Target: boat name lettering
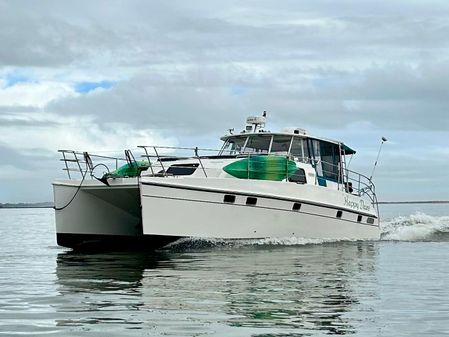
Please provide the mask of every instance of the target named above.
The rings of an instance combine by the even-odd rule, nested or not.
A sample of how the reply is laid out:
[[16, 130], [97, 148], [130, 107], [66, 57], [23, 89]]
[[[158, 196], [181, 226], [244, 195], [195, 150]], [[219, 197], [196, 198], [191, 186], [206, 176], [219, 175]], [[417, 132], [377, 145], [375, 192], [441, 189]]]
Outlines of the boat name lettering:
[[360, 200], [359, 206], [360, 204], [360, 209], [367, 211], [370, 211], [370, 205], [366, 205], [364, 201], [365, 200]]
[[344, 205], [352, 209], [357, 210], [361, 210], [368, 211], [370, 210], [370, 206], [365, 204], [364, 200], [355, 201], [351, 200], [347, 197], [345, 197], [344, 201]]
[[350, 207], [352, 209], [359, 210], [359, 203], [356, 202], [351, 200], [347, 197], [345, 197], [344, 204], [346, 206]]

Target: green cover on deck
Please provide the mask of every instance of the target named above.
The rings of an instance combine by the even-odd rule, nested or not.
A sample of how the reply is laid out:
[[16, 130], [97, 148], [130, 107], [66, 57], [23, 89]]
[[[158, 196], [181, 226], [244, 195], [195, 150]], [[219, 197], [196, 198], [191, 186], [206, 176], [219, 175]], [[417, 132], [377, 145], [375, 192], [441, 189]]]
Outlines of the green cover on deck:
[[287, 171], [289, 177], [295, 173], [297, 169], [295, 162], [284, 156], [267, 155], [265, 156], [252, 156], [232, 163], [224, 167], [223, 170], [234, 177], [242, 179], [251, 179], [266, 180], [281, 181], [287, 178]]
[[150, 165], [149, 165], [148, 161], [137, 161], [132, 163], [132, 165], [128, 164], [126, 164], [111, 172], [106, 174], [107, 178], [117, 178], [130, 177], [134, 177], [138, 176], [140, 172], [148, 169]]

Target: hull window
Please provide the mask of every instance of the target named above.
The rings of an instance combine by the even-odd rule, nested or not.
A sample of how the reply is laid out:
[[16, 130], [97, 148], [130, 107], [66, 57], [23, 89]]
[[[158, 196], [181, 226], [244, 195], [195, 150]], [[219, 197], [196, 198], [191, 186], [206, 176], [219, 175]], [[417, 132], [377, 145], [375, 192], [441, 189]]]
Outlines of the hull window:
[[341, 218], [343, 214], [344, 213], [340, 210], [338, 210], [336, 216], [337, 218]]
[[294, 203], [292, 209], [294, 211], [299, 211], [301, 208], [301, 203]]
[[374, 224], [374, 218], [368, 217], [366, 222], [369, 224]]
[[361, 222], [363, 218], [362, 215], [358, 215], [357, 220], [357, 222]]
[[224, 201], [226, 203], [234, 203], [236, 198], [236, 196], [234, 195], [225, 195], [224, 198], [223, 202]]
[[248, 205], [252, 205], [253, 206], [257, 204], [257, 198], [253, 197], [248, 197], [246, 201], [247, 206]]

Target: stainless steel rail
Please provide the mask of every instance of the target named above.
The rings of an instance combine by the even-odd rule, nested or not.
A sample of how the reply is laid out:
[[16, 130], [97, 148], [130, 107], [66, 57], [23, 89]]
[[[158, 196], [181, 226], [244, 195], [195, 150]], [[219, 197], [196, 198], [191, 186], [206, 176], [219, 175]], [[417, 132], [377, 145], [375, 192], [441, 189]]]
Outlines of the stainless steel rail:
[[[164, 163], [168, 161], [186, 159], [195, 160], [203, 173], [204, 177], [208, 177], [207, 170], [209, 169], [204, 164], [205, 160], [211, 158], [249, 158], [253, 156], [267, 155], [267, 153], [240, 153], [233, 155], [226, 155], [218, 156], [220, 150], [214, 149], [206, 149], [183, 147], [155, 146], [147, 146], [143, 145], [137, 147], [143, 152], [140, 156], [148, 161], [149, 165], [148, 169], [152, 176], [169, 176], [168, 169]], [[282, 154], [276, 154], [299, 162], [312, 165], [318, 176], [317, 165], [322, 164], [324, 178], [328, 177], [332, 175], [336, 175], [335, 183], [337, 183], [338, 188], [350, 194], [360, 196], [367, 196], [375, 207], [379, 207], [376, 195], [375, 186], [371, 179], [364, 175], [354, 171], [344, 168], [340, 163], [337, 165], [319, 160], [313, 161], [308, 158], [293, 158], [290, 154]], [[67, 172], [69, 179], [73, 179], [71, 172], [79, 173], [82, 177], [87, 170], [93, 179], [95, 168], [102, 166], [109, 172], [118, 168], [121, 163], [128, 163], [127, 158], [94, 154], [69, 150], [59, 150], [63, 157], [60, 160], [64, 162], [64, 166], [63, 170]], [[171, 154], [176, 151], [185, 152], [185, 156]], [[289, 174], [287, 164], [285, 168], [287, 179]], [[182, 168], [182, 165], [177, 165], [178, 168]]]
[[94, 178], [94, 169], [100, 166], [105, 168], [109, 172], [118, 168], [120, 163], [125, 163], [127, 162], [126, 158], [93, 154], [86, 152], [82, 152], [71, 150], [58, 150], [59, 153], [61, 153], [62, 157], [60, 161], [64, 162], [64, 166], [63, 171], [66, 171], [69, 179], [72, 179], [72, 174], [70, 172], [80, 174], [81, 177], [85, 172], [89, 172], [90, 177]]

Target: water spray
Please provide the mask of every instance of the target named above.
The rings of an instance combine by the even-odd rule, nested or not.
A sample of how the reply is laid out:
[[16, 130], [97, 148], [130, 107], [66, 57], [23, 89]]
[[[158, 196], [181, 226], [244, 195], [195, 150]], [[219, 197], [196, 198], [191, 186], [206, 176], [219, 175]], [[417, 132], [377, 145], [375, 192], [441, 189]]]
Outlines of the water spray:
[[376, 160], [374, 164], [374, 165], [371, 175], [369, 179], [372, 180], [372, 178], [374, 174], [378, 161], [381, 152], [382, 146], [382, 145], [388, 140], [384, 137], [381, 138], [382, 141], [380, 145]]

